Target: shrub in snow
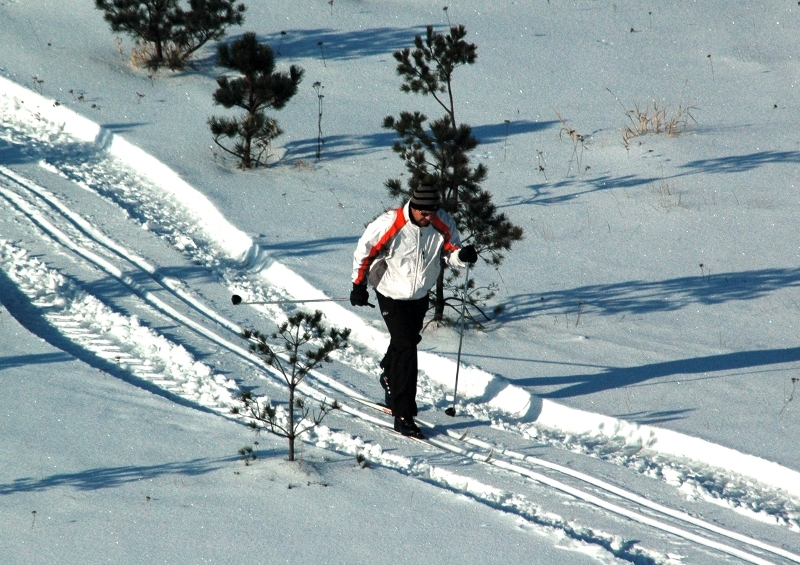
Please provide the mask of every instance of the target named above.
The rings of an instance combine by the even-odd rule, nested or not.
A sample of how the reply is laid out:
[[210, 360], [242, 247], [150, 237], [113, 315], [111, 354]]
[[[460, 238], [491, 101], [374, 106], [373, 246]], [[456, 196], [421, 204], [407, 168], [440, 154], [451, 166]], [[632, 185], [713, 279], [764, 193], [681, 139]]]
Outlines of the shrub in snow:
[[209, 41], [221, 39], [231, 25], [243, 24], [245, 4], [234, 4], [233, 0], [188, 0], [188, 10], [181, 7], [178, 0], [95, 0], [95, 7], [104, 12], [104, 19], [109, 22], [113, 31], [125, 33], [136, 39], [138, 45], [131, 57], [152, 69], [166, 66], [172, 69], [182, 68], [197, 50]]
[[297, 437], [319, 425], [330, 410], [339, 408], [338, 403], [328, 404], [323, 402], [315, 409], [307, 403], [305, 399], [296, 395], [296, 389], [312, 369], [323, 362], [330, 362], [330, 353], [347, 347], [350, 330], [346, 328], [341, 330], [335, 327], [328, 329], [322, 323], [323, 314], [319, 310], [312, 314], [301, 312], [295, 314], [279, 325], [277, 331], [272, 333], [269, 339], [277, 341], [278, 345], [271, 344], [266, 335], [254, 330], [245, 330], [241, 336], [250, 341], [250, 349], [281, 375], [288, 386], [289, 396], [286, 410], [279, 410], [267, 399], [257, 399], [249, 392], [245, 392], [241, 399], [244, 406], [243, 416], [251, 418], [251, 425], [256, 429], [268, 428], [272, 432], [287, 438], [289, 442], [289, 461], [295, 461], [295, 441]]
[[[255, 33], [248, 32], [231, 44], [221, 44], [218, 48], [218, 64], [242, 75], [232, 79], [224, 76], [217, 79], [218, 87], [213, 96], [215, 104], [221, 105], [228, 109], [237, 108], [244, 110], [245, 114], [240, 118], [211, 117], [208, 121], [215, 143], [226, 152], [240, 159], [241, 168], [248, 169], [266, 163], [272, 141], [282, 133], [276, 121], [265, 114], [266, 108], [281, 109], [295, 95], [304, 73], [302, 68], [292, 65], [288, 73], [275, 71], [274, 51], [267, 45], [258, 43]], [[229, 147], [221, 142], [223, 138], [235, 140], [233, 147]]]
[[[465, 41], [466, 31], [464, 26], [451, 27], [447, 36], [437, 33], [428, 25], [426, 37], [415, 36], [414, 49], [406, 48], [392, 54], [398, 63], [396, 72], [404, 79], [400, 91], [431, 96], [445, 112], [444, 116], [427, 124], [428, 117], [420, 112], [401, 112], [398, 118], [386, 116], [382, 127], [394, 130], [400, 139], [394, 143], [393, 149], [403, 160], [410, 175], [405, 189], [400, 179], [388, 179], [385, 184], [392, 198], [407, 198], [419, 184], [433, 184], [439, 188], [443, 208], [452, 215], [464, 240], [474, 244], [482, 258], [489, 264], [498, 266], [513, 242], [522, 239], [523, 230], [510, 222], [492, 203], [492, 195], [480, 186], [487, 176], [487, 169], [482, 163], [473, 168], [468, 155], [479, 143], [470, 126], [456, 121], [452, 79], [456, 67], [475, 63], [477, 46]], [[459, 273], [450, 271], [447, 279], [443, 268], [431, 297], [436, 322], [443, 321], [445, 307], [449, 300], [461, 304], [460, 286], [456, 281]], [[473, 307], [494, 295], [490, 287], [487, 293], [469, 294]], [[444, 292], [447, 285], [454, 295], [445, 300]], [[471, 280], [467, 287], [474, 289]]]

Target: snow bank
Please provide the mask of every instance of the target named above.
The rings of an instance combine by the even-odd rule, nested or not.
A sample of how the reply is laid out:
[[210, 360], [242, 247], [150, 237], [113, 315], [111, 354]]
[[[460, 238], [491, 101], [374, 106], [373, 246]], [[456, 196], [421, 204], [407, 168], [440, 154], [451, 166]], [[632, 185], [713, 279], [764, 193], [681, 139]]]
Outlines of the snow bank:
[[230, 224], [219, 212], [206, 197], [183, 180], [180, 176], [158, 160], [114, 133], [64, 106], [22, 87], [0, 76], [0, 90], [6, 98], [16, 102], [15, 106], [18, 111], [31, 113], [40, 119], [56, 124], [62, 132], [80, 141], [93, 144], [99, 149], [103, 149], [173, 196], [175, 200], [194, 213], [203, 230], [213, 236], [214, 240], [233, 257], [243, 260], [258, 255], [257, 247], [247, 235]]

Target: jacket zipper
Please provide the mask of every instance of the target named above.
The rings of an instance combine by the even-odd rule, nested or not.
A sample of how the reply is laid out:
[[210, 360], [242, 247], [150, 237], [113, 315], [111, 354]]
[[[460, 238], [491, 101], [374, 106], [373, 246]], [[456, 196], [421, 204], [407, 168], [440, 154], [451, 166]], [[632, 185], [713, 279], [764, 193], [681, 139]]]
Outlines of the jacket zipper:
[[416, 233], [416, 244], [418, 251], [415, 258], [415, 270], [413, 279], [413, 283], [411, 295], [412, 297], [416, 293], [420, 276], [420, 271], [421, 267], [424, 262], [424, 250], [421, 244], [422, 242], [422, 229], [418, 226], [414, 226]]

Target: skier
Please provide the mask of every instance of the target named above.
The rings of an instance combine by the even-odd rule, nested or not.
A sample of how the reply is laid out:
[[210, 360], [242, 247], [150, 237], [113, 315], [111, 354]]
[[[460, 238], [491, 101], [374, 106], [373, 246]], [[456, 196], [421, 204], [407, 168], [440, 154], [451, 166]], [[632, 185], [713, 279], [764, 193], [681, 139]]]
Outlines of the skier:
[[462, 246], [453, 218], [441, 208], [438, 189], [430, 185], [421, 185], [414, 189], [410, 200], [400, 208], [385, 212], [368, 225], [354, 252], [352, 286], [350, 301], [353, 306], [364, 306], [369, 304], [368, 282], [374, 287], [381, 313], [390, 335], [390, 344], [379, 366], [384, 370], [379, 380], [385, 391], [386, 402], [394, 417], [394, 429], [405, 436], [424, 437], [413, 419], [417, 414], [416, 396], [417, 382], [417, 345], [421, 340], [421, 331], [429, 303], [428, 294], [439, 276], [443, 259], [451, 266], [463, 267], [477, 261], [478, 256], [474, 245]]

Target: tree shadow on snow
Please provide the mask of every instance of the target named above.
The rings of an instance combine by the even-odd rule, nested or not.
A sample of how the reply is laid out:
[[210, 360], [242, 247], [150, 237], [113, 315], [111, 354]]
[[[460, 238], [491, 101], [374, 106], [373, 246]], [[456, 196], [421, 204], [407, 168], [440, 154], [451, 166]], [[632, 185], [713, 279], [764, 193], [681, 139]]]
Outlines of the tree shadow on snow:
[[58, 363], [70, 361], [72, 357], [63, 352], [57, 352], [53, 353], [33, 354], [0, 357], [0, 371], [11, 368], [41, 364]]
[[269, 253], [270, 257], [276, 260], [291, 257], [306, 257], [318, 255], [322, 255], [340, 251], [343, 246], [349, 248], [355, 245], [358, 241], [358, 237], [334, 237], [325, 239], [309, 240], [283, 241], [279, 243], [269, 242], [265, 240], [256, 240], [255, 243], [263, 250]]
[[472, 126], [473, 135], [480, 141], [481, 145], [486, 145], [496, 143], [502, 143], [512, 136], [520, 135], [542, 131], [553, 127], [560, 122], [554, 121], [511, 120], [507, 123], [487, 124]]
[[204, 458], [189, 461], [147, 466], [127, 466], [90, 469], [81, 472], [56, 474], [40, 479], [36, 479], [28, 477], [17, 479], [9, 483], [0, 483], [0, 496], [18, 493], [37, 492], [56, 487], [70, 487], [83, 491], [89, 491], [116, 487], [129, 483], [150, 480], [163, 476], [171, 476], [175, 475], [194, 476], [206, 474], [217, 470], [235, 461], [237, 457], [232, 456], [223, 458], [211, 459]]
[[[324, 136], [324, 143], [321, 150], [321, 159], [328, 161], [368, 154], [380, 149], [389, 149], [396, 138], [395, 133], [386, 132], [363, 135], [338, 135]], [[285, 151], [282, 161], [294, 161], [299, 160], [316, 161], [317, 138], [313, 137], [286, 143], [283, 147]]]
[[[633, 175], [627, 175], [619, 177], [613, 177], [609, 175], [602, 175], [594, 178], [578, 180], [571, 178], [555, 182], [548, 182], [529, 185], [525, 188], [531, 190], [532, 194], [510, 197], [507, 204], [499, 205], [498, 208], [529, 205], [536, 205], [541, 206], [565, 203], [588, 194], [619, 188], [633, 188], [655, 182], [661, 179], [652, 177], [640, 177]], [[581, 190], [574, 190], [575, 185], [586, 187]], [[562, 194], [558, 191], [563, 189], [567, 189]]]
[[416, 35], [426, 35], [426, 26], [415, 26], [405, 28], [391, 27], [381, 27], [350, 31], [341, 31], [328, 28], [285, 30], [260, 37], [260, 41], [268, 43], [275, 53], [279, 67], [282, 62], [281, 58], [297, 59], [302, 58], [316, 58], [327, 61], [346, 60], [385, 55], [386, 61], [391, 63], [393, 71], [395, 62], [392, 56], [393, 52], [413, 45], [413, 40]]
[[[351, 31], [342, 31], [329, 28], [284, 30], [257, 36], [259, 43], [265, 43], [271, 47], [275, 55], [277, 72], [287, 70], [288, 65], [302, 63], [301, 59], [313, 58], [323, 61], [325, 65], [330, 62], [385, 55], [385, 61], [394, 64], [393, 52], [413, 45], [413, 40], [416, 35], [426, 35], [426, 26], [414, 26], [407, 28], [380, 27]], [[180, 70], [177, 74], [197, 73], [215, 77], [223, 74], [223, 69], [216, 66], [217, 47], [206, 45], [185, 69]], [[230, 44], [242, 37], [243, 33], [227, 35], [223, 42]]]
[[[35, 162], [36, 158], [29, 146], [17, 143], [11, 143], [0, 139], [0, 165], [7, 166], [32, 162]], [[0, 128], [0, 135], [2, 132], [2, 128]]]
[[515, 295], [509, 298], [506, 308], [497, 319], [506, 322], [528, 318], [539, 315], [564, 315], [575, 317], [580, 311], [583, 316], [592, 314], [602, 316], [643, 314], [676, 311], [695, 304], [712, 305], [733, 301], [740, 301], [757, 299], [777, 290], [800, 286], [800, 268], [778, 268], [683, 277], [661, 281], [629, 281], [612, 284], [591, 285], [563, 290]]
[[799, 362], [800, 358], [800, 347], [746, 351], [691, 358], [655, 363], [632, 367], [608, 367], [596, 374], [540, 377], [513, 380], [514, 385], [530, 387], [562, 387], [557, 390], [536, 395], [542, 398], [556, 399], [580, 396], [635, 385], [669, 376], [715, 373], [763, 366]]
[[571, 201], [582, 196], [606, 190], [625, 188], [635, 188], [666, 180], [699, 174], [731, 174], [747, 172], [766, 165], [783, 164], [800, 164], [800, 151], [762, 151], [745, 155], [732, 155], [724, 157], [691, 161], [678, 167], [679, 173], [666, 177], [653, 177], [630, 175], [616, 177], [609, 175], [568, 177], [558, 181], [535, 183], [526, 187], [531, 193], [509, 198], [507, 203], [497, 207], [508, 207], [530, 205], [556, 205]]
[[623, 414], [617, 414], [613, 417], [641, 425], [657, 425], [676, 420], [685, 418], [689, 413], [695, 411], [692, 409], [685, 409], [681, 410], [649, 411], [645, 411]]
[[[387, 130], [382, 132], [363, 135], [343, 135], [323, 136], [324, 142], [321, 151], [321, 160], [332, 160], [352, 157], [366, 154], [383, 149], [390, 149], [398, 138], [395, 132]], [[521, 135], [546, 129], [553, 126], [556, 122], [536, 122], [525, 120], [511, 121], [508, 128], [505, 123], [489, 124], [473, 126], [473, 133], [480, 141], [482, 145], [502, 143], [511, 136]], [[290, 142], [283, 146], [285, 151], [284, 160], [301, 160], [311, 161], [315, 160], [318, 140], [314, 137]]]
[[749, 171], [765, 165], [791, 163], [800, 164], [800, 151], [760, 151], [760, 152], [743, 155], [733, 155], [719, 158], [695, 160], [679, 167], [687, 170], [686, 175], [701, 173], [722, 174], [739, 173]]

